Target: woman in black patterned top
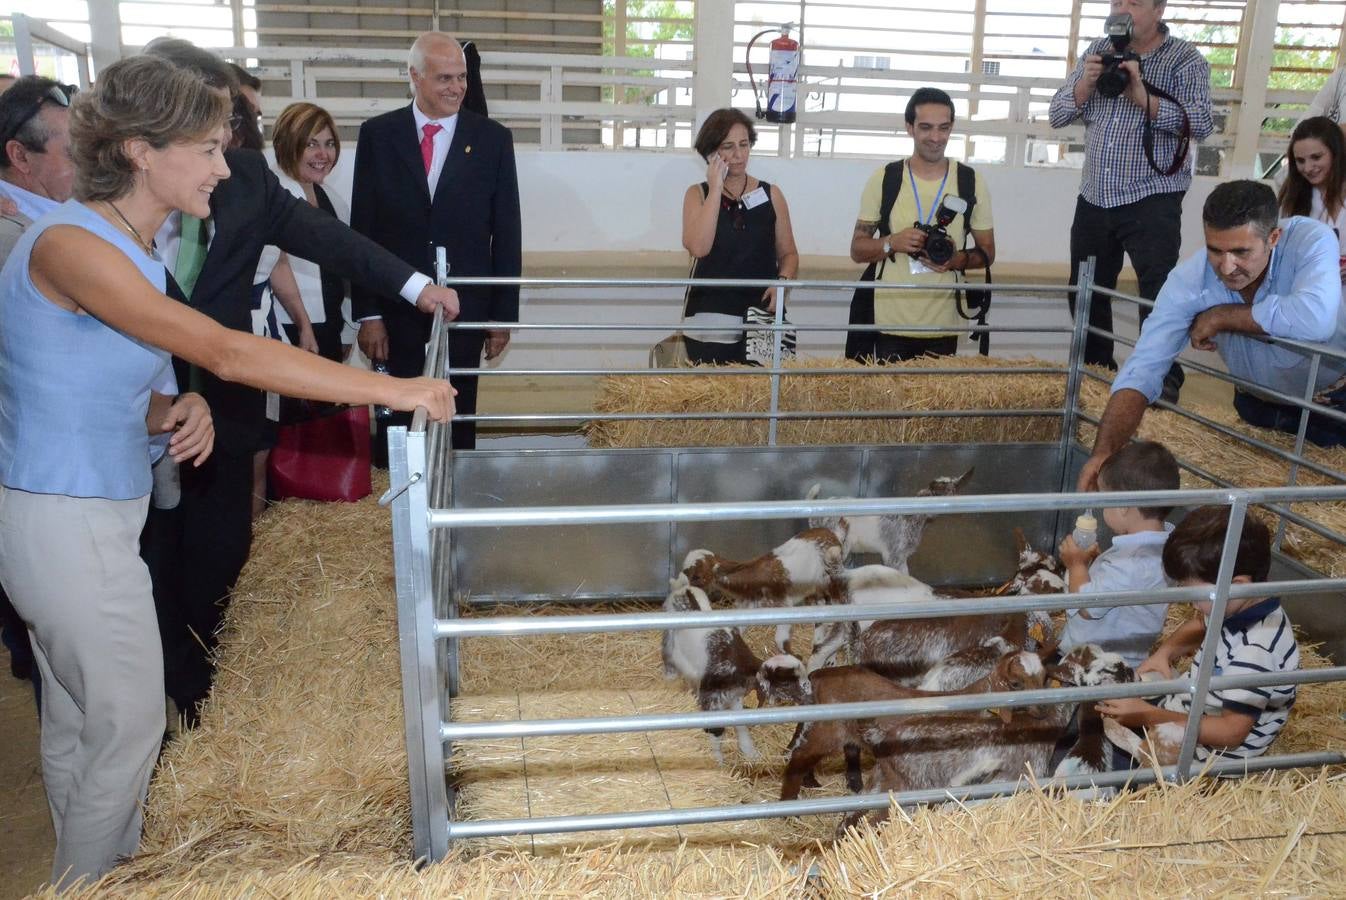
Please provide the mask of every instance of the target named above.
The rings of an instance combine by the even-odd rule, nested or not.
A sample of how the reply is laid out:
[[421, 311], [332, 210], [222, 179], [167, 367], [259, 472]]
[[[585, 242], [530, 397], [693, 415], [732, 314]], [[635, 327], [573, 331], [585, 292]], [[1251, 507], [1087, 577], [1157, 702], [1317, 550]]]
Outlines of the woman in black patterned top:
[[[757, 139], [752, 120], [739, 110], [725, 108], [711, 113], [702, 125], [693, 147], [707, 162], [707, 181], [688, 187], [683, 203], [683, 245], [693, 256], [692, 278], [793, 279], [798, 271], [798, 257], [785, 198], [778, 187], [756, 179], [747, 172], [751, 148]], [[758, 306], [774, 313], [776, 289], [691, 287], [686, 293], [684, 324], [718, 326], [717, 331], [688, 330], [683, 333], [688, 354], [693, 363], [746, 363], [744, 316], [750, 306]]]

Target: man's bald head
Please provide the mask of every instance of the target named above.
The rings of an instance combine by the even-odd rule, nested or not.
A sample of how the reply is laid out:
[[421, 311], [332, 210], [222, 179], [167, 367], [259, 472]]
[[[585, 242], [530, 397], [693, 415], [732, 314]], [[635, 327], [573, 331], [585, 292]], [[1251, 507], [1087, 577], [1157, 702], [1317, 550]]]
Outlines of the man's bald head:
[[419, 36], [410, 49], [408, 58], [410, 79], [417, 107], [430, 119], [440, 119], [456, 114], [460, 108], [467, 89], [467, 71], [465, 57], [461, 46], [453, 36], [442, 32], [426, 32]]

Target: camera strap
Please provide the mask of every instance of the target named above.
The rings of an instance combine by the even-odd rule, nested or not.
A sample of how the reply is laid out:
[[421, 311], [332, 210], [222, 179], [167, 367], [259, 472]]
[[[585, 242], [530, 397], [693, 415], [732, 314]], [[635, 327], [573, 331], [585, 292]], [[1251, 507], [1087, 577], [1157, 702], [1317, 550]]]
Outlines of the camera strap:
[[[1148, 163], [1155, 172], [1164, 176], [1171, 176], [1177, 173], [1186, 162], [1190, 146], [1191, 132], [1190, 119], [1186, 110], [1177, 98], [1146, 80], [1142, 77], [1142, 84], [1147, 93], [1147, 109], [1144, 116], [1142, 141]], [[1150, 94], [1172, 102], [1177, 108], [1181, 116], [1182, 124], [1178, 137], [1171, 165], [1166, 169], [1161, 167], [1155, 159], [1153, 123], [1148, 114], [1148, 99]]]

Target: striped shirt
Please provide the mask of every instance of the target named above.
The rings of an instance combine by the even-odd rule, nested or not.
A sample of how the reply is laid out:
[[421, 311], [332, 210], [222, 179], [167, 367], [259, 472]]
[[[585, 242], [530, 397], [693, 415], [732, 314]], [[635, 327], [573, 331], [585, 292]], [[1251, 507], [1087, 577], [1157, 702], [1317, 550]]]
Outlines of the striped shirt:
[[[1217, 649], [1215, 676], [1295, 671], [1299, 668], [1299, 653], [1291, 624], [1277, 598], [1268, 598], [1238, 612], [1225, 620]], [[1222, 689], [1209, 692], [1205, 714], [1219, 713], [1224, 710], [1246, 714], [1255, 718], [1252, 729], [1239, 747], [1219, 751], [1220, 755], [1239, 758], [1250, 758], [1263, 754], [1272, 743], [1286, 722], [1296, 697], [1295, 685]], [[1189, 709], [1189, 698], [1183, 695], [1169, 695], [1160, 705], [1167, 709], [1185, 712]], [[1212, 749], [1197, 745], [1196, 758], [1203, 761], [1212, 755]], [[1202, 653], [1199, 649], [1191, 669], [1194, 674]]]
[[[1095, 206], [1111, 208], [1135, 202], [1156, 194], [1186, 191], [1191, 183], [1191, 165], [1184, 165], [1174, 176], [1159, 175], [1149, 164], [1142, 144], [1145, 112], [1123, 94], [1110, 100], [1095, 91], [1081, 107], [1076, 105], [1074, 93], [1089, 55], [1111, 52], [1113, 46], [1106, 37], [1091, 44], [1061, 88], [1055, 94], [1048, 110], [1051, 127], [1062, 128], [1082, 117], [1086, 128], [1086, 153], [1079, 195]], [[1140, 58], [1144, 80], [1177, 98], [1189, 116], [1192, 141], [1202, 141], [1214, 131], [1211, 108], [1209, 67], [1203, 56], [1190, 44], [1169, 34], [1164, 25], [1165, 40], [1154, 50]], [[1160, 98], [1158, 116], [1152, 123], [1155, 161], [1165, 167], [1173, 158], [1183, 123], [1177, 104]], [[1189, 152], [1189, 162], [1196, 155], [1193, 147]]]

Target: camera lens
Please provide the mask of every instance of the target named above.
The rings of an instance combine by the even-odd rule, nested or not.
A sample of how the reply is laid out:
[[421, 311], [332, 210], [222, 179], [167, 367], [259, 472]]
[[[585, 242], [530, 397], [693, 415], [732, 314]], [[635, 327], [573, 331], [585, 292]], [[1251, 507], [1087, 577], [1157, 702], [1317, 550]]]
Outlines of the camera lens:
[[942, 230], [930, 233], [927, 238], [924, 247], [925, 254], [930, 260], [938, 265], [945, 265], [951, 260], [955, 252], [953, 241]]
[[1096, 87], [1099, 94], [1109, 99], [1118, 97], [1124, 92], [1128, 81], [1128, 74], [1117, 61], [1105, 62], [1105, 69], [1099, 76]]

